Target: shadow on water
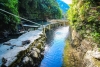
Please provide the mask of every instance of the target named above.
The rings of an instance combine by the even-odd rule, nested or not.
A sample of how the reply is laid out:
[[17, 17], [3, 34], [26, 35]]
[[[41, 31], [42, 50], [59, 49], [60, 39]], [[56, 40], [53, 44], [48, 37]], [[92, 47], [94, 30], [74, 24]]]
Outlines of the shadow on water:
[[45, 53], [44, 58], [41, 63], [40, 67], [61, 67], [62, 65], [63, 58], [62, 57], [65, 43], [65, 41], [68, 36], [69, 32], [69, 26], [65, 26], [67, 27], [60, 27], [57, 29], [52, 30], [47, 33], [47, 44], [45, 48]]

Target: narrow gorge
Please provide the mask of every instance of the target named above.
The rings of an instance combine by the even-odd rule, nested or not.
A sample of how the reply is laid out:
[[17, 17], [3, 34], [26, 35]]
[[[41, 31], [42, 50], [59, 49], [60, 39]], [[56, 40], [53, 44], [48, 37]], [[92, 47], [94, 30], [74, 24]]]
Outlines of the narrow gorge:
[[0, 67], [100, 67], [100, 1], [98, 0], [0, 0]]

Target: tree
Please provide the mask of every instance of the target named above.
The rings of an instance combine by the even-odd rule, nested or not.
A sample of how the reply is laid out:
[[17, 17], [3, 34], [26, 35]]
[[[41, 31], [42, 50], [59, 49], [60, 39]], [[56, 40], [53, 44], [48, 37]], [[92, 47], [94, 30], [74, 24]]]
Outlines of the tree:
[[[5, 31], [6, 30], [10, 31], [14, 31], [18, 28], [16, 28], [18, 23], [20, 22], [20, 18], [19, 20], [18, 18], [8, 14], [4, 12], [0, 11], [0, 22], [1, 20], [0, 25], [0, 31]], [[17, 6], [18, 2], [17, 0], [0, 0], [0, 8], [9, 12], [16, 15], [20, 15], [18, 13], [18, 4]]]
[[35, 19], [40, 20], [38, 19], [42, 20], [46, 20], [47, 18], [51, 19], [52, 18], [61, 18], [62, 14], [60, 9], [56, 1], [57, 0], [19, 0], [19, 8], [20, 16], [24, 17], [28, 19]]
[[70, 22], [70, 23], [75, 30], [76, 28], [76, 31], [80, 33], [82, 36], [83, 34], [83, 38], [86, 38], [91, 37], [91, 39], [97, 43], [100, 43], [100, 31], [99, 33], [100, 29], [100, 18], [99, 20], [100, 16], [99, 18], [100, 14], [99, 12], [100, 8], [100, 5], [96, 4], [99, 2], [95, 0], [79, 0], [81, 1], [77, 0], [73, 0], [73, 2], [70, 6], [70, 9], [68, 11], [68, 18]]

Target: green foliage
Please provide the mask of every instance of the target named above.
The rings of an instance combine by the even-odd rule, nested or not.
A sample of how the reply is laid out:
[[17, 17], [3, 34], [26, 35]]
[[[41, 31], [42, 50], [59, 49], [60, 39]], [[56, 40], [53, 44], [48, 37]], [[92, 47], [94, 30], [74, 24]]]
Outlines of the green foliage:
[[[49, 18], [50, 19], [54, 18], [57, 19], [62, 17], [62, 13], [56, 1], [57, 0], [0, 0], [0, 8], [14, 14], [18, 16], [19, 15], [23, 17], [28, 19], [39, 20], [45, 20]], [[9, 31], [16, 30], [17, 24], [19, 24], [20, 20], [19, 18], [15, 17], [1, 11], [0, 12], [0, 22], [1, 20], [0, 25], [0, 31], [11, 30]]]
[[79, 0], [73, 0], [73, 2], [70, 6], [70, 9], [68, 11], [68, 21], [69, 19], [71, 26], [72, 24], [72, 27], [76, 29], [78, 33], [79, 32], [82, 36], [83, 34], [84, 39], [86, 37], [91, 37], [95, 42], [100, 43], [99, 40], [100, 42], [100, 6], [98, 6], [94, 0], [83, 0], [77, 1]]
[[[15, 30], [17, 25], [18, 24], [20, 20], [17, 18], [5, 13], [1, 11], [0, 12], [0, 22], [1, 20], [0, 25], [0, 31], [9, 30]], [[18, 4], [17, 6], [18, 2], [17, 0], [0, 0], [0, 8], [7, 11], [16, 15], [18, 15]]]
[[62, 15], [61, 10], [60, 10], [58, 5], [56, 1], [54, 0], [30, 0], [32, 1], [28, 0], [19, 0], [19, 11], [21, 16], [26, 18], [29, 19], [37, 19], [37, 20], [41, 19], [42, 20], [46, 20], [48, 17], [49, 19], [56, 18], [61, 18]]

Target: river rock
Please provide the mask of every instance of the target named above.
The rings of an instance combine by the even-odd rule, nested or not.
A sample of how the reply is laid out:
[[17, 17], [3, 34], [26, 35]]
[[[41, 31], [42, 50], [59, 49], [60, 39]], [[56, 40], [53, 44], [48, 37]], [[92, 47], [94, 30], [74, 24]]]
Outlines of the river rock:
[[44, 52], [43, 53], [42, 51], [41, 56], [44, 56]]
[[30, 56], [29, 58], [30, 64], [33, 65], [34, 65], [34, 62]]
[[5, 64], [7, 61], [7, 59], [3, 57], [2, 59], [2, 63]]
[[24, 64], [28, 63], [30, 59], [26, 56], [25, 58], [24, 56], [23, 62]]
[[[33, 59], [31, 57], [28, 57], [28, 56], [25, 57], [24, 56], [23, 63], [21, 67], [33, 67], [34, 63]], [[20, 66], [19, 67], [20, 67]]]
[[40, 50], [37, 48], [33, 48], [32, 50], [37, 51], [35, 52], [40, 53]]
[[100, 60], [100, 52], [93, 52], [92, 56], [97, 59]]
[[25, 45], [30, 43], [30, 40], [25, 40], [27, 41], [22, 41], [22, 45]]
[[9, 48], [12, 49], [14, 48], [14, 45], [13, 45]]
[[42, 44], [40, 43], [39, 42], [36, 46], [36, 48], [41, 49]]
[[38, 53], [36, 51], [32, 51], [30, 55], [30, 56], [34, 58], [38, 58]]
[[45, 47], [41, 46], [41, 51], [44, 51]]

